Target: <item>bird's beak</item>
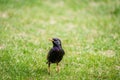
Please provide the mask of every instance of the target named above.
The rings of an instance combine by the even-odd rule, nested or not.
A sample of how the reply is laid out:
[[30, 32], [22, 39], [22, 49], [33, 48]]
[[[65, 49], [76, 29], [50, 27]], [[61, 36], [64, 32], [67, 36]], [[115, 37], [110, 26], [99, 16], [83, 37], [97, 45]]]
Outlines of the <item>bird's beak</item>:
[[55, 41], [53, 39], [49, 39], [49, 41]]

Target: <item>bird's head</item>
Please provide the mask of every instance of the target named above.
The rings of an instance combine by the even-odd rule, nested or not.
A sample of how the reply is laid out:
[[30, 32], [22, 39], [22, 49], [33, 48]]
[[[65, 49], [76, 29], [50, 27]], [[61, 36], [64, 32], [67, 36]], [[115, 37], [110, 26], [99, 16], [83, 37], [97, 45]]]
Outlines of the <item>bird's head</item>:
[[53, 38], [48, 40], [52, 41], [53, 45], [53, 47], [62, 47], [61, 44], [61, 40], [57, 38]]

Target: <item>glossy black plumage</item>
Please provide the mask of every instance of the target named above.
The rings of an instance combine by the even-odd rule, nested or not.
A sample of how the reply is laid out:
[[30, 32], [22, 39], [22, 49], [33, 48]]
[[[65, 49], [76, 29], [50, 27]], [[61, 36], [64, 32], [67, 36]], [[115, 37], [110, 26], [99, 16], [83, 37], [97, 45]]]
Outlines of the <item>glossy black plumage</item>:
[[59, 63], [62, 59], [64, 54], [64, 50], [61, 48], [53, 47], [49, 52], [47, 58], [48, 62], [53, 63]]
[[[61, 42], [60, 39], [56, 38], [54, 38], [51, 40], [53, 44], [53, 46], [48, 53], [47, 57], [48, 63], [47, 61], [48, 65], [48, 71], [50, 74], [50, 68], [49, 70], [50, 67], [51, 62], [52, 63], [56, 63], [58, 67], [58, 64], [62, 59], [65, 53], [63, 49], [62, 48]], [[59, 67], [57, 70], [59, 71]]]

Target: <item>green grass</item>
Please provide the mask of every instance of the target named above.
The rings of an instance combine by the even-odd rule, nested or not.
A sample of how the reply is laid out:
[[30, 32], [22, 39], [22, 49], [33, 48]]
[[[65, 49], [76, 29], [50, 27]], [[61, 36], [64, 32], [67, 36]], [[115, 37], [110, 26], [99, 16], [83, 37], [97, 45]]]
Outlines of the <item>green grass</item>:
[[[66, 79], [73, 80], [120, 80], [120, 0], [39, 0], [0, 0], [0, 80], [68, 80]], [[66, 53], [63, 59], [60, 64], [61, 69], [59, 73], [55, 72], [56, 65], [52, 64], [51, 69], [51, 75], [48, 75], [47, 71], [46, 56], [49, 50], [52, 46], [52, 43], [47, 40], [53, 37], [59, 37], [62, 41], [63, 47]]]

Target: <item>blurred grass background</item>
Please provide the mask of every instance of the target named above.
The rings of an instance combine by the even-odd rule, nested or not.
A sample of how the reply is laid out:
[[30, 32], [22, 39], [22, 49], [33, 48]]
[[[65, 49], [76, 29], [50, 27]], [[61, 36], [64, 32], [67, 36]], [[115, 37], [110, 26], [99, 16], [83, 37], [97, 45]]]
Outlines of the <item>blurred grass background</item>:
[[[0, 80], [57, 80], [67, 80], [65, 79], [74, 80], [120, 80], [120, 0], [0, 0]], [[53, 44], [47, 40], [53, 37], [59, 37], [62, 41], [63, 47], [65, 50], [66, 54], [64, 58], [60, 64], [61, 68], [60, 73], [56, 73], [55, 68], [57, 66], [53, 65], [51, 67], [51, 75], [48, 75], [47, 71], [46, 56], [49, 50], [52, 45]]]

